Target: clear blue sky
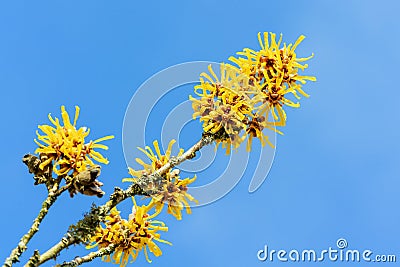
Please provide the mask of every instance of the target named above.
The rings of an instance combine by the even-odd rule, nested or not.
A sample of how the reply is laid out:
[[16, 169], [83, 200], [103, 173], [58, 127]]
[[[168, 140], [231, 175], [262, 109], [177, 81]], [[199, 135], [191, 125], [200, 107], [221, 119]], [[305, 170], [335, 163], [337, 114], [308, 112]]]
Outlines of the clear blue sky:
[[[93, 139], [112, 133], [117, 137], [108, 143], [110, 149], [106, 154], [111, 162], [101, 173], [105, 190], [110, 193], [115, 185], [124, 186], [119, 179], [127, 176], [122, 144], [122, 127], [125, 111], [135, 90], [153, 74], [172, 65], [193, 60], [223, 61], [243, 47], [257, 47], [256, 33], [260, 31], [283, 32], [285, 41], [292, 42], [301, 34], [308, 36], [297, 52], [304, 57], [315, 52], [308, 73], [317, 76], [318, 82], [305, 86], [311, 97], [302, 101], [302, 109], [288, 111], [289, 119], [284, 136], [279, 136], [275, 161], [267, 180], [256, 193], [250, 194], [246, 191], [252, 175], [245, 176], [231, 193], [213, 204], [194, 209], [193, 214], [178, 222], [164, 215], [170, 228], [165, 238], [173, 243], [172, 247], [161, 245], [164, 255], [159, 258], [152, 257], [154, 266], [309, 266], [301, 263], [259, 262], [255, 254], [266, 244], [273, 249], [324, 249], [334, 245], [337, 239], [344, 236], [352, 249], [370, 249], [377, 253], [394, 254], [400, 252], [399, 208], [400, 198], [399, 87], [397, 83], [400, 34], [398, 12], [400, 5], [397, 1], [224, 1], [84, 1], [15, 1], [0, 1], [0, 89], [2, 93], [0, 109], [2, 120], [0, 136], [3, 152], [0, 156], [2, 183], [0, 190], [1, 221], [0, 260], [5, 258], [35, 217], [45, 196], [44, 188], [35, 186], [20, 159], [24, 154], [35, 150], [34, 138], [37, 125], [47, 123], [47, 113], [59, 114], [59, 106], [66, 105], [71, 112], [75, 104], [81, 107], [80, 125], [91, 127]], [[23, 263], [36, 247], [42, 251], [58, 241], [69, 225], [79, 219], [92, 203], [102, 204], [105, 200], [80, 195], [71, 200], [66, 193], [54, 206], [29, 246], [29, 252], [22, 258]], [[59, 256], [59, 263], [87, 252], [77, 246]], [[344, 263], [325, 262], [314, 266], [349, 266]], [[187, 145], [194, 139], [189, 129], [187, 137], [181, 136], [182, 142]], [[142, 254], [136, 264], [142, 266], [146, 265]], [[100, 260], [87, 266], [106, 266]], [[225, 164], [222, 158], [213, 163], [217, 166]], [[198, 124], [192, 124], [193, 129], [199, 129]]]

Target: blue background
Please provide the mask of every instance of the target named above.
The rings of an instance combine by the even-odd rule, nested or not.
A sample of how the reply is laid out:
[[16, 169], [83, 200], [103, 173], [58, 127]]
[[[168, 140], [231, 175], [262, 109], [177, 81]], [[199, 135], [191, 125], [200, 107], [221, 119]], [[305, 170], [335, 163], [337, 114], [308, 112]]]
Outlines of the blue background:
[[[161, 245], [164, 255], [159, 258], [152, 257], [154, 266], [281, 266], [285, 265], [346, 266], [350, 264], [325, 262], [320, 264], [265, 262], [257, 261], [256, 252], [266, 244], [273, 249], [323, 249], [334, 247], [337, 239], [344, 236], [352, 249], [370, 249], [379, 254], [397, 254], [400, 248], [399, 237], [400, 168], [398, 63], [400, 59], [398, 45], [400, 38], [398, 11], [400, 6], [397, 1], [234, 1], [96, 1], [0, 1], [0, 52], [1, 126], [0, 139], [2, 143], [0, 203], [2, 213], [1, 220], [0, 258], [4, 259], [32, 223], [46, 194], [43, 187], [33, 187], [33, 180], [21, 162], [23, 154], [36, 150], [33, 141], [38, 124], [48, 123], [47, 114], [59, 115], [59, 107], [65, 104], [71, 113], [75, 104], [81, 107], [80, 125], [88, 125], [93, 139], [112, 133], [117, 137], [108, 143], [110, 149], [106, 154], [111, 163], [103, 168], [102, 179], [106, 193], [110, 193], [115, 185], [122, 186], [121, 178], [127, 176], [121, 141], [122, 122], [130, 99], [139, 85], [153, 74], [171, 65], [194, 60], [226, 61], [229, 56], [245, 47], [258, 48], [256, 34], [260, 31], [283, 32], [285, 41], [293, 43], [301, 33], [308, 37], [298, 49], [299, 56], [308, 56], [312, 51], [316, 54], [307, 73], [316, 75], [319, 81], [305, 86], [311, 97], [303, 100], [301, 109], [288, 111], [289, 120], [283, 136], [279, 136], [276, 158], [267, 180], [255, 194], [249, 194], [247, 188], [251, 177], [244, 177], [236, 188], [224, 198], [210, 205], [195, 209], [180, 222], [163, 215], [170, 228], [164, 236], [173, 246]], [[106, 201], [79, 195], [72, 199], [66, 193], [52, 208], [22, 259], [23, 264], [36, 247], [42, 252], [59, 240], [69, 225], [79, 219], [93, 202], [100, 204]], [[88, 252], [76, 246], [61, 254], [58, 263]], [[147, 264], [142, 253], [136, 264], [142, 266]], [[107, 264], [97, 260], [87, 266], [102, 266]], [[188, 145], [193, 136], [181, 137]], [[192, 124], [193, 129], [200, 129], [198, 124]], [[128, 202], [122, 209], [129, 210]]]

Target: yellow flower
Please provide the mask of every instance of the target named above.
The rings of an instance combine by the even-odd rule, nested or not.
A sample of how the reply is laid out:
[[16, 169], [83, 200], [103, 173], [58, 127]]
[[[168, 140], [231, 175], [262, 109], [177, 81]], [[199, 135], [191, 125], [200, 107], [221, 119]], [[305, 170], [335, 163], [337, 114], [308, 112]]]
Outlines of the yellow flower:
[[196, 180], [196, 176], [190, 179], [191, 178], [182, 179], [184, 180], [179, 179], [179, 174], [178, 170], [175, 170], [176, 175], [170, 175], [171, 178], [166, 181], [163, 186], [162, 190], [155, 194], [151, 196], [152, 199], [149, 205], [151, 207], [155, 207], [157, 212], [161, 212], [164, 206], [164, 204], [168, 206], [167, 212], [172, 215], [178, 220], [182, 220], [182, 211], [185, 207], [187, 214], [191, 214], [191, 209], [188, 201], [198, 202], [191, 195], [187, 193], [188, 185], [192, 183]]
[[41, 169], [48, 165], [53, 166], [53, 171], [58, 175], [67, 175], [71, 170], [75, 174], [79, 173], [87, 169], [87, 166], [94, 166], [92, 159], [101, 163], [108, 164], [108, 160], [95, 150], [97, 148], [108, 150], [108, 147], [100, 143], [100, 142], [114, 138], [114, 136], [108, 136], [92, 141], [85, 143], [85, 139], [89, 134], [90, 131], [86, 127], [76, 128], [76, 124], [80, 110], [78, 106], [75, 107], [75, 115], [73, 124], [71, 124], [69, 116], [64, 107], [62, 105], [61, 110], [62, 119], [63, 123], [61, 124], [58, 118], [53, 119], [49, 113], [48, 117], [53, 125], [41, 125], [37, 127], [44, 133], [40, 134], [37, 130], [37, 140], [33, 140], [39, 146], [34, 153], [44, 154], [49, 158], [40, 164]]
[[228, 136], [225, 138], [220, 138], [215, 140], [216, 144], [216, 150], [220, 144], [222, 148], [226, 149], [226, 155], [229, 155], [233, 149], [237, 150], [241, 143], [244, 141], [245, 137], [238, 134], [233, 134]]
[[204, 121], [203, 128], [205, 132], [210, 132], [214, 134], [222, 129], [227, 135], [235, 135], [239, 133], [245, 126], [243, 122], [245, 116], [236, 110], [230, 105], [225, 105], [221, 102], [217, 102], [214, 106], [214, 110], [210, 111], [210, 113], [200, 118], [200, 121]]
[[209, 111], [214, 110], [213, 105], [220, 103], [231, 106], [239, 115], [241, 117], [251, 112], [254, 103], [248, 95], [253, 90], [252, 86], [248, 84], [248, 77], [240, 73], [239, 69], [229, 64], [220, 64], [220, 72], [221, 78], [218, 77], [210, 65], [208, 69], [211, 75], [204, 72], [200, 75], [200, 84], [194, 87], [195, 94], [201, 97], [201, 101], [196, 101], [192, 96], [188, 97], [193, 101], [193, 108], [195, 112], [193, 117], [204, 116], [203, 112], [201, 112], [203, 107], [209, 107]]
[[259, 108], [261, 110], [260, 115], [271, 111], [276, 122], [276, 126], [285, 126], [286, 120], [286, 114], [282, 106], [285, 105], [293, 107], [299, 107], [300, 103], [295, 103], [287, 98], [288, 93], [292, 94], [296, 99], [300, 99], [299, 94], [308, 97], [308, 95], [301, 89], [307, 80], [316, 81], [316, 78], [312, 76], [304, 76], [299, 74], [299, 70], [303, 70], [307, 68], [307, 64], [299, 64], [308, 60], [313, 57], [313, 53], [310, 57], [304, 58], [297, 58], [295, 50], [305, 37], [301, 35], [294, 44], [286, 45], [285, 42], [281, 48], [282, 38], [281, 34], [277, 43], [276, 38], [276, 34], [264, 32], [262, 39], [260, 32], [258, 35], [261, 50], [257, 51], [247, 48], [237, 54], [241, 57], [230, 57], [229, 60], [236, 64], [242, 73], [246, 74], [251, 79], [250, 83], [255, 85], [258, 92], [254, 95], [260, 105]]
[[[128, 169], [133, 178], [123, 178], [123, 182], [127, 181], [130, 182], [135, 182], [143, 176], [146, 176], [151, 174], [166, 164], [171, 158], [172, 146], [177, 141], [173, 139], [170, 142], [167, 149], [164, 154], [162, 154], [157, 140], [153, 141], [155, 153], [152, 148], [148, 146], [145, 147], [145, 149], [138, 147], [138, 149], [146, 155], [151, 161], [151, 163], [145, 163], [142, 159], [138, 158], [135, 159], [137, 163], [139, 163], [144, 168], [141, 170], [135, 170], [129, 167]], [[185, 150], [180, 149], [177, 156], [181, 156]], [[166, 176], [169, 176], [169, 172], [167, 172]]]
[[[149, 164], [144, 162], [142, 159], [138, 158], [135, 160], [144, 168], [141, 170], [134, 170], [129, 167], [129, 172], [134, 178], [124, 178], [123, 182], [127, 181], [137, 183], [141, 185], [146, 186], [145, 190], [152, 192], [151, 197], [152, 199], [148, 207], [155, 207], [158, 213], [162, 211], [165, 202], [168, 207], [167, 212], [175, 217], [179, 220], [181, 220], [182, 216], [181, 212], [184, 207], [189, 215], [191, 211], [188, 201], [196, 201], [191, 195], [187, 193], [188, 188], [187, 186], [195, 181], [196, 177], [192, 178], [180, 179], [179, 173], [179, 169], [169, 169], [161, 178], [162, 180], [156, 184], [152, 184], [147, 181], [141, 184], [141, 180], [146, 178], [146, 176], [151, 174], [166, 164], [171, 158], [172, 145], [177, 141], [171, 140], [165, 153], [166, 154], [162, 154], [157, 140], [153, 142], [153, 143], [155, 153], [151, 147], [146, 146], [145, 149], [139, 148], [152, 162]], [[181, 148], [177, 156], [181, 156], [185, 152]]]
[[267, 117], [271, 111], [273, 117], [275, 126], [285, 126], [287, 117], [284, 109], [283, 108], [284, 105], [297, 108], [300, 107], [299, 102], [295, 103], [289, 99], [285, 97], [286, 94], [294, 92], [294, 88], [298, 87], [287, 87], [282, 81], [282, 75], [280, 75], [275, 82], [269, 82], [268, 78], [266, 78], [267, 82], [264, 83], [255, 98], [261, 103], [258, 107], [256, 114], [263, 115]]
[[264, 147], [266, 143], [272, 147], [273, 147], [273, 145], [269, 140], [268, 136], [263, 133], [264, 128], [267, 128], [271, 130], [275, 130], [275, 128], [267, 122], [266, 118], [263, 116], [255, 115], [252, 119], [252, 120], [247, 122], [246, 135], [247, 133], [247, 148], [246, 146], [247, 151], [250, 151], [251, 149], [252, 142], [253, 138], [259, 138], [262, 145]]
[[128, 220], [122, 219], [120, 216], [120, 212], [114, 207], [105, 219], [104, 226], [99, 226], [94, 234], [89, 241], [93, 244], [86, 246], [87, 250], [98, 246], [99, 249], [107, 247], [112, 244], [116, 245], [114, 252], [110, 255], [104, 256], [102, 261], [110, 262], [124, 266], [128, 264], [131, 257], [131, 262], [135, 261], [141, 250], [143, 250], [147, 261], [150, 262], [147, 249], [157, 257], [161, 256], [162, 252], [158, 245], [154, 242], [156, 241], [172, 245], [169, 241], [161, 240], [159, 231], [168, 231], [168, 229], [163, 222], [151, 219], [157, 216], [159, 212], [149, 215], [148, 212], [151, 208], [150, 206], [140, 206], [139, 208], [134, 200], [134, 206]]
[[301, 89], [307, 80], [316, 81], [315, 77], [299, 75], [299, 72], [307, 68], [307, 64], [302, 65], [301, 63], [310, 59], [313, 55], [307, 58], [298, 58], [294, 51], [305, 37], [301, 35], [294, 44], [282, 44], [282, 34], [277, 42], [276, 35], [272, 33], [264, 33], [263, 38], [259, 32], [258, 38], [262, 49], [258, 51], [247, 48], [238, 53], [238, 57], [229, 57], [230, 61], [237, 65], [221, 64], [219, 77], [209, 65], [209, 74], [203, 72], [200, 76], [200, 84], [194, 87], [194, 91], [200, 98], [188, 97], [192, 102], [193, 118], [200, 117], [204, 132], [212, 134], [218, 147], [219, 143], [230, 153], [232, 147], [236, 149], [247, 138], [247, 150], [250, 150], [253, 138], [259, 138], [263, 146], [267, 144], [272, 145], [262, 130], [266, 129], [281, 133], [276, 127], [285, 126], [287, 117], [283, 106], [300, 107], [300, 103], [290, 100], [288, 96], [292, 96], [298, 100], [302, 96], [309, 96]]
[[249, 80], [247, 76], [241, 73], [238, 68], [228, 64], [220, 64], [220, 79], [216, 74], [210, 65], [208, 69], [210, 74], [205, 73], [201, 73], [200, 84], [195, 87], [195, 94], [201, 97], [197, 100], [191, 96], [189, 98], [192, 102], [192, 106], [194, 111], [193, 118], [200, 117], [204, 132], [214, 134], [217, 144], [221, 143], [223, 147], [227, 148], [227, 153], [230, 153], [231, 147], [237, 148], [243, 139], [240, 136], [241, 131], [245, 129], [245, 125], [246, 117], [249, 116], [254, 108], [255, 101], [251, 98], [252, 92], [254, 90], [253, 86], [249, 84]]

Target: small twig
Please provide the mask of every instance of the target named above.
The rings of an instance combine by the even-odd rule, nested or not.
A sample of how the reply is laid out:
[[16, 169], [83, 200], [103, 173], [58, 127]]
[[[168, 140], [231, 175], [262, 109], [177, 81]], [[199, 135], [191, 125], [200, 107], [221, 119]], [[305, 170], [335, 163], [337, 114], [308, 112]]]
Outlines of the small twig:
[[38, 266], [49, 260], [54, 258], [54, 260], [59, 253], [59, 252], [68, 247], [72, 245], [77, 243], [77, 241], [74, 237], [70, 236], [68, 236], [63, 238], [56, 244], [50, 249], [41, 255], [40, 254], [38, 259], [36, 259], [35, 253], [24, 266], [25, 267], [33, 267]]
[[[91, 210], [85, 217], [90, 216], [97, 218], [97, 225], [107, 215], [112, 208], [129, 197], [137, 195], [149, 195], [140, 185], [134, 183], [125, 190], [116, 187], [113, 194], [112, 193], [108, 201], [103, 205]], [[155, 172], [145, 178], [157, 180], [161, 176], [168, 172], [167, 171], [185, 161], [185, 160], [192, 159], [201, 148], [211, 143], [215, 140], [213, 135], [203, 134], [202, 138], [184, 153], [180, 156], [171, 158], [167, 163]], [[64, 238], [59, 242], [43, 254], [41, 255], [37, 266], [41, 265], [48, 260], [55, 257], [64, 249], [74, 244], [81, 243], [80, 239], [84, 241], [86, 237], [81, 236], [79, 237], [71, 235], [67, 238]], [[74, 226], [78, 225], [86, 218], [84, 218]], [[89, 229], [91, 233], [95, 230], [95, 226], [93, 229]], [[66, 265], [69, 266], [76, 266], [74, 265]], [[84, 230], [87, 232], [88, 228]], [[95, 211], [98, 214], [94, 214]]]
[[65, 262], [61, 264], [56, 265], [55, 267], [75, 267], [87, 262], [89, 262], [95, 259], [96, 258], [101, 257], [106, 255], [110, 255], [114, 250], [116, 246], [115, 244], [110, 244], [110, 245], [104, 248], [102, 248], [95, 252], [92, 252], [86, 255], [87, 256], [77, 257], [73, 260], [69, 262]]
[[68, 190], [71, 185], [70, 183], [68, 184], [67, 184], [58, 189], [57, 194], [60, 195], [67, 190]]
[[178, 157], [171, 158], [168, 162], [155, 172], [153, 175], [158, 175], [162, 176], [164, 174], [170, 169], [180, 164], [186, 160], [191, 159], [194, 157], [196, 152], [206, 145], [211, 144], [214, 140], [214, 136], [210, 135], [203, 135], [201, 139], [195, 144], [180, 156]]
[[38, 250], [35, 250], [33, 254], [28, 261], [26, 265], [25, 263], [25, 267], [32, 267], [37, 265], [39, 261], [40, 257], [40, 254]]

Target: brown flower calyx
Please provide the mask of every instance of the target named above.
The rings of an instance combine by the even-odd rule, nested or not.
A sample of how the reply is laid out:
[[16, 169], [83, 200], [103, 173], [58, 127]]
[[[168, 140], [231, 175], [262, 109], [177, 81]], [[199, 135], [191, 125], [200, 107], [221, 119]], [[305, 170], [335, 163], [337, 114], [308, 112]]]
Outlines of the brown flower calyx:
[[100, 175], [101, 167], [98, 165], [93, 165], [86, 170], [79, 173], [72, 178], [70, 187], [69, 188], [70, 196], [72, 197], [78, 192], [85, 195], [92, 196], [96, 195], [97, 197], [101, 197], [106, 193], [99, 188], [104, 184], [96, 179]]
[[34, 176], [34, 181], [35, 179], [34, 185], [43, 184], [47, 182], [52, 178], [51, 175], [52, 171], [51, 170], [52, 166], [46, 166], [43, 170], [39, 168], [40, 164], [44, 161], [47, 160], [47, 156], [45, 154], [41, 154], [39, 159], [38, 157], [31, 154], [27, 154], [23, 156], [22, 161], [28, 168], [29, 172], [33, 174]]

